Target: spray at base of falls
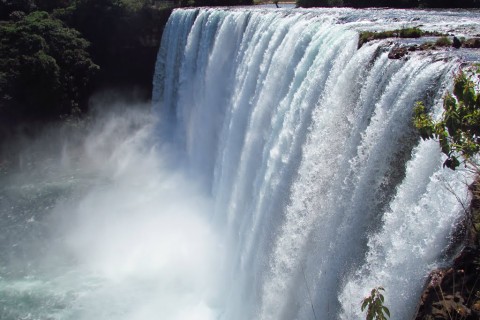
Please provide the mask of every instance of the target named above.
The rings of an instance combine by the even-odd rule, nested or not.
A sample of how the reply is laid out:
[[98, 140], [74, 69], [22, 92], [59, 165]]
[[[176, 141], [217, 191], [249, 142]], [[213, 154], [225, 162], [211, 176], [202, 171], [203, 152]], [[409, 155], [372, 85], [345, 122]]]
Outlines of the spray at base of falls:
[[[388, 60], [388, 42], [374, 42], [357, 49], [358, 28], [391, 28], [411, 24], [420, 13], [415, 11], [357, 11], [346, 9], [310, 11], [234, 10], [176, 10], [169, 20], [158, 56], [153, 91], [154, 102], [163, 130], [158, 134], [178, 147], [190, 170], [210, 190], [214, 200], [214, 224], [224, 227], [227, 240], [222, 291], [228, 292], [221, 319], [313, 319], [312, 307], [319, 319], [360, 319], [360, 301], [374, 287], [380, 285], [386, 288], [385, 297], [394, 319], [406, 319], [412, 316], [426, 276], [437, 265], [446, 262], [445, 250], [462, 211], [457, 195], [466, 203], [468, 198], [465, 184], [470, 178], [461, 173], [441, 169], [442, 158], [435, 142], [420, 142], [412, 126], [412, 109], [415, 101], [422, 100], [439, 112], [441, 97], [459, 60], [444, 55], [413, 55], [408, 59]], [[439, 13], [425, 18], [426, 29], [454, 24], [457, 18]], [[467, 17], [463, 23], [478, 24], [477, 18]], [[365, 18], [380, 22], [365, 26]]]
[[12, 171], [6, 182], [3, 178], [0, 190], [0, 211], [2, 232], [0, 258], [0, 319], [5, 320], [31, 319], [40, 320], [64, 319], [75, 320], [148, 320], [153, 319], [212, 320], [217, 318], [216, 302], [218, 294], [212, 289], [217, 287], [222, 242], [208, 220], [213, 208], [212, 200], [196, 183], [188, 178], [168, 147], [153, 142], [155, 124], [149, 112], [129, 105], [70, 127], [68, 123], [62, 128], [52, 128], [19, 154], [21, 166], [18, 173]]

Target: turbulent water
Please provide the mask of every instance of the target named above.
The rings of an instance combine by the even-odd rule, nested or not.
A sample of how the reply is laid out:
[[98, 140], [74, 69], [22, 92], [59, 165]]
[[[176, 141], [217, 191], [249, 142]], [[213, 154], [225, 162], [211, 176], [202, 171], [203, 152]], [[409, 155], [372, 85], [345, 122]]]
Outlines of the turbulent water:
[[361, 319], [360, 301], [373, 287], [382, 286], [393, 319], [410, 319], [430, 270], [449, 262], [455, 226], [462, 217], [462, 205], [468, 204], [466, 172], [442, 169], [443, 158], [435, 141], [421, 141], [412, 126], [412, 106], [422, 99], [437, 116], [441, 111], [441, 99], [461, 61], [475, 59], [469, 50], [411, 53], [407, 59], [388, 60], [389, 41], [371, 42], [357, 49], [358, 31], [397, 28], [422, 24], [422, 28], [471, 35], [480, 29], [479, 12], [332, 9], [328, 10], [239, 9], [175, 10], [165, 30], [154, 75], [153, 112], [127, 106], [91, 116], [93, 120], [50, 130], [34, 142], [27, 141], [15, 161], [3, 167], [0, 201], [0, 319], [144, 320], [157, 319], [202, 320]]

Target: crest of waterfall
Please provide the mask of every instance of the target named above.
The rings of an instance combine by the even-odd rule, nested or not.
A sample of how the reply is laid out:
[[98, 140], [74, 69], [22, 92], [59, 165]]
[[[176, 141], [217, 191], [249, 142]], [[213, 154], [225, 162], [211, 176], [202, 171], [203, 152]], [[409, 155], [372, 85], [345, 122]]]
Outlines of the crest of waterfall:
[[[245, 319], [279, 320], [304, 319], [318, 319], [361, 319], [360, 302], [374, 286], [384, 286], [387, 305], [394, 319], [409, 319], [413, 314], [428, 272], [448, 260], [445, 252], [450, 243], [455, 224], [462, 215], [462, 207], [457, 197], [467, 203], [466, 183], [469, 178], [462, 173], [442, 169], [442, 157], [435, 141], [421, 142], [412, 125], [412, 109], [416, 101], [422, 100], [436, 112], [441, 112], [441, 97], [460, 61], [447, 53], [411, 54], [408, 59], [388, 60], [389, 42], [371, 42], [357, 49], [358, 29], [391, 28], [411, 24], [419, 13], [400, 11], [388, 12], [344, 9], [317, 11], [187, 9], [175, 11], [168, 22], [159, 52], [154, 79], [154, 108], [160, 118], [159, 135], [176, 145], [191, 174], [199, 179], [214, 199], [213, 223], [223, 231], [225, 239], [222, 288], [224, 308], [221, 318], [226, 320]], [[452, 25], [458, 20], [453, 13], [444, 17], [440, 13], [426, 18], [430, 24], [438, 20], [441, 26]]]

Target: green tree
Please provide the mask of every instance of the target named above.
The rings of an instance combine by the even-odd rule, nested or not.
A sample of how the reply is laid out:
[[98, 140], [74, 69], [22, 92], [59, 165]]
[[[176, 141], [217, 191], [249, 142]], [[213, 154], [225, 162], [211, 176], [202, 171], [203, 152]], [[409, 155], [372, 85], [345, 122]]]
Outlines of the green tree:
[[480, 150], [480, 92], [478, 86], [478, 78], [474, 80], [476, 75], [480, 75], [480, 70], [478, 66], [464, 71], [459, 71], [455, 78], [454, 83], [453, 96], [450, 92], [444, 96], [443, 107], [443, 114], [439, 120], [434, 121], [422, 102], [417, 102], [414, 111], [414, 124], [419, 130], [420, 134], [423, 139], [434, 139], [438, 140], [442, 151], [447, 157], [443, 165], [454, 170], [462, 163], [466, 165], [471, 165], [474, 169], [478, 171], [478, 164], [475, 158], [478, 154]]
[[53, 18], [46, 12], [36, 11], [16, 21], [10, 21], [0, 24], [0, 113], [16, 118], [34, 119], [39, 118], [52, 118], [69, 113], [80, 104], [81, 100], [86, 98], [91, 80], [98, 69], [97, 65], [93, 63], [87, 51], [89, 44], [76, 30], [66, 27], [62, 21]]

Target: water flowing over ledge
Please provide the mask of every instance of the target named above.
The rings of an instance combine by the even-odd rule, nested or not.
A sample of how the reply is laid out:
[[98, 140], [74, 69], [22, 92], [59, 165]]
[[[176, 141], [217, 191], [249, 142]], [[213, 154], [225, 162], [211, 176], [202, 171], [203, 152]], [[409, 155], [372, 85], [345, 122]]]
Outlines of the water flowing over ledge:
[[192, 176], [197, 178], [212, 195], [215, 207], [211, 220], [226, 238], [222, 277], [217, 304], [221, 319], [314, 319], [313, 308], [318, 319], [360, 319], [360, 300], [375, 286], [382, 285], [386, 290], [386, 300], [394, 319], [408, 319], [413, 315], [424, 281], [430, 270], [447, 261], [445, 254], [455, 225], [463, 213], [456, 196], [467, 202], [464, 174], [441, 169], [442, 158], [435, 142], [420, 142], [412, 126], [412, 107], [419, 99], [440, 113], [440, 99], [460, 61], [461, 53], [446, 52], [411, 55], [409, 59], [391, 60], [387, 57], [390, 44], [386, 41], [369, 43], [357, 50], [358, 29], [393, 29], [422, 22], [425, 29], [451, 29], [460, 34], [475, 33], [480, 23], [473, 13], [452, 11], [430, 12], [399, 10], [358, 10], [344, 9], [307, 11], [232, 9], [175, 10], [168, 23], [159, 52], [154, 78], [153, 107], [160, 119], [158, 137], [174, 145]]

